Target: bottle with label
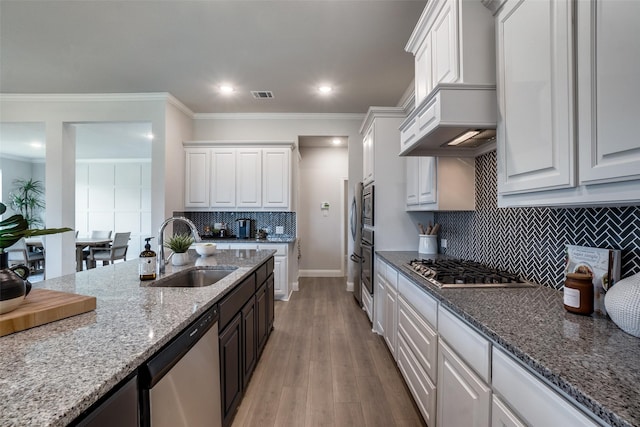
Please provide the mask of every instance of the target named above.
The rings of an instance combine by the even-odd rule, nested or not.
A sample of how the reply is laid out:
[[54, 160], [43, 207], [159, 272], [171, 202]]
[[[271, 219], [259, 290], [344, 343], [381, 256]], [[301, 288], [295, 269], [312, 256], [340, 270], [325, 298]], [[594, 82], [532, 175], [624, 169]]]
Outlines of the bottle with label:
[[588, 274], [576, 273], [567, 273], [564, 286], [564, 292], [563, 299], [565, 310], [578, 314], [589, 315], [594, 312], [594, 291], [593, 287], [592, 276]]
[[140, 280], [152, 280], [156, 279], [156, 252], [151, 250], [150, 241], [153, 237], [145, 238], [146, 243], [144, 251], [140, 252], [139, 263], [139, 276]]

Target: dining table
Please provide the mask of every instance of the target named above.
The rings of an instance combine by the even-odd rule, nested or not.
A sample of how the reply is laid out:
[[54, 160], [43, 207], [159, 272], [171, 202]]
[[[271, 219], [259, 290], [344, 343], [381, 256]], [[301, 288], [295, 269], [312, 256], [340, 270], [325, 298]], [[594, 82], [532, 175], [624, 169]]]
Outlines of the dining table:
[[[90, 247], [104, 247], [109, 245], [112, 241], [112, 239], [108, 238], [75, 237], [76, 257], [76, 271], [83, 271], [83, 249]], [[35, 248], [43, 248], [42, 238], [38, 237], [31, 237], [25, 239], [27, 246]]]

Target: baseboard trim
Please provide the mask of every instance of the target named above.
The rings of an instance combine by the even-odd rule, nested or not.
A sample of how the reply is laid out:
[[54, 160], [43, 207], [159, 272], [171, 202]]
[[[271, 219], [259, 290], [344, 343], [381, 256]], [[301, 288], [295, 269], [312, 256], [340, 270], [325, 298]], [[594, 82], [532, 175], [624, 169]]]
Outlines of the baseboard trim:
[[340, 270], [304, 270], [300, 269], [299, 272], [299, 277], [343, 277], [345, 273]]
[[346, 291], [353, 292], [354, 290], [354, 282], [347, 281], [346, 284]]

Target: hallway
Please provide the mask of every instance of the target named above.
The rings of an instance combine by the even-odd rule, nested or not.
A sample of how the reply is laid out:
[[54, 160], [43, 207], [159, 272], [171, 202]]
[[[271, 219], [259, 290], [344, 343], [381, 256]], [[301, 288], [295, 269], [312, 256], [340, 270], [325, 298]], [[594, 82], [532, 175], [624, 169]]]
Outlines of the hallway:
[[276, 302], [274, 330], [253, 375], [232, 427], [292, 426], [344, 426], [357, 427], [424, 426], [422, 419], [410, 396], [383, 338], [371, 332], [371, 326], [364, 311], [358, 308], [351, 292], [345, 291], [345, 278], [300, 278], [300, 290], [293, 293], [289, 302]]

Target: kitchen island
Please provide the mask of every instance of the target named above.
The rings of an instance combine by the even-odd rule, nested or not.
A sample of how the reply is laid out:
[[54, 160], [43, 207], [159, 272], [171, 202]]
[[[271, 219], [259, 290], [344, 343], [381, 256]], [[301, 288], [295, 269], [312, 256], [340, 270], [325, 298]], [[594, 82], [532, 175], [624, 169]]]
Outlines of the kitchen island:
[[195, 267], [238, 267], [235, 271], [211, 286], [192, 288], [151, 287], [152, 282], [141, 282], [138, 278], [138, 259], [132, 260], [36, 283], [34, 287], [97, 297], [97, 310], [0, 338], [0, 426], [66, 426], [118, 384], [129, 376], [142, 364], [273, 255], [274, 250], [220, 250], [214, 256], [203, 258], [189, 250], [191, 263], [181, 267], [167, 265], [164, 277]]
[[617, 426], [640, 426], [640, 339], [627, 334], [621, 330], [610, 320], [601, 316], [583, 316], [570, 313], [563, 308], [563, 293], [547, 287], [537, 286], [526, 288], [455, 288], [441, 289], [424, 280], [406, 265], [413, 259], [426, 257], [414, 252], [388, 252], [380, 251], [377, 255], [445, 308], [456, 315], [489, 341], [491, 345], [517, 360], [538, 378], [562, 396], [566, 396], [599, 424]]

